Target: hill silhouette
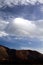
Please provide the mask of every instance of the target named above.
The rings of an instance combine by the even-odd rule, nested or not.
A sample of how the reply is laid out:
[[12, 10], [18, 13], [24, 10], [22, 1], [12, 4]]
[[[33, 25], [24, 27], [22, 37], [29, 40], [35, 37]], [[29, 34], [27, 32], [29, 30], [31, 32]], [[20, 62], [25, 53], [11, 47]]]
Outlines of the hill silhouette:
[[4, 46], [1, 46], [0, 44], [0, 64], [1, 62], [4, 63], [2, 62], [7, 63], [5, 62], [10, 63], [28, 63], [26, 64], [31, 63], [31, 64], [34, 63], [32, 64], [36, 63], [34, 64], [39, 63], [43, 63], [43, 54], [40, 53], [36, 51], [30, 50], [22, 50], [10, 49]]

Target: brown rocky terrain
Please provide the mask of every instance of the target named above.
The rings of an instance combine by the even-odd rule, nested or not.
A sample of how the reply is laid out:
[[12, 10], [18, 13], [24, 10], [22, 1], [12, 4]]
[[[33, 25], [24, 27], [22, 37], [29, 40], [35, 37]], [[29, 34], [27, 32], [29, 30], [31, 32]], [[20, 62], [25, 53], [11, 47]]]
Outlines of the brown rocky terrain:
[[43, 54], [40, 53], [36, 51], [30, 50], [20, 50], [10, 49], [4, 46], [1, 46], [0, 44], [0, 64], [1, 62], [4, 63], [2, 62], [7, 63], [5, 62], [10, 63], [26, 63], [24, 64], [28, 63], [26, 64], [30, 63], [34, 63], [32, 64], [37, 63], [41, 63], [42, 65], [43, 61]]

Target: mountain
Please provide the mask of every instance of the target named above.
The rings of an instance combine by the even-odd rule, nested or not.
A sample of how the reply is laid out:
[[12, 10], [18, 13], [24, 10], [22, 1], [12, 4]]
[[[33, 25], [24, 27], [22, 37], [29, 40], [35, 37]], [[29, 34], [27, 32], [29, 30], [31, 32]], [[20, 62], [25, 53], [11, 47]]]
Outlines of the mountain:
[[10, 49], [4, 46], [1, 46], [0, 44], [0, 64], [1, 62], [4, 63], [2, 62], [7, 63], [5, 62], [10, 63], [43, 63], [43, 54], [40, 53], [36, 51], [30, 50], [22, 50]]

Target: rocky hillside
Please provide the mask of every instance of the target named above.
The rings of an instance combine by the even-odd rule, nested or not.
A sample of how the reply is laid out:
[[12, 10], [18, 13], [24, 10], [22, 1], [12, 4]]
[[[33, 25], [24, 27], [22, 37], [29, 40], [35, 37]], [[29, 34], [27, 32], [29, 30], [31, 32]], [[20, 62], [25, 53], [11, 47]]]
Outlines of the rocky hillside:
[[2, 62], [13, 63], [43, 63], [43, 54], [40, 53], [36, 51], [30, 50], [20, 50], [10, 49], [4, 46], [1, 46], [0, 44], [0, 64], [1, 62], [4, 63]]

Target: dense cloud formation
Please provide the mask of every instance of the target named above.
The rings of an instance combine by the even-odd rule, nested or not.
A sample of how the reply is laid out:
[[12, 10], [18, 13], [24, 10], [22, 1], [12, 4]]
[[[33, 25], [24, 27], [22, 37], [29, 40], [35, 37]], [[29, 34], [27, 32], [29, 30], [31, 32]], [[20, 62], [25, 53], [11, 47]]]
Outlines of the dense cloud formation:
[[[10, 22], [1, 21], [0, 24], [0, 33], [1, 33], [2, 33], [2, 34], [1, 34], [0, 35], [1, 35], [4, 34], [7, 35], [7, 34], [13, 36], [20, 36], [24, 37], [25, 36], [34, 38], [34, 37], [42, 39], [41, 38], [43, 39], [43, 20], [38, 20], [36, 24], [36, 21], [31, 21], [21, 18], [16, 18], [14, 19]], [[6, 32], [4, 33], [3, 34], [2, 32]]]
[[[25, 35], [29, 36], [33, 35], [33, 33], [36, 27], [34, 26], [36, 25], [31, 22], [33, 21], [29, 21], [21, 18], [16, 18], [12, 21], [14, 22], [9, 23], [7, 28], [6, 31], [11, 35], [24, 36]], [[11, 27], [11, 25], [12, 25], [12, 26]]]

